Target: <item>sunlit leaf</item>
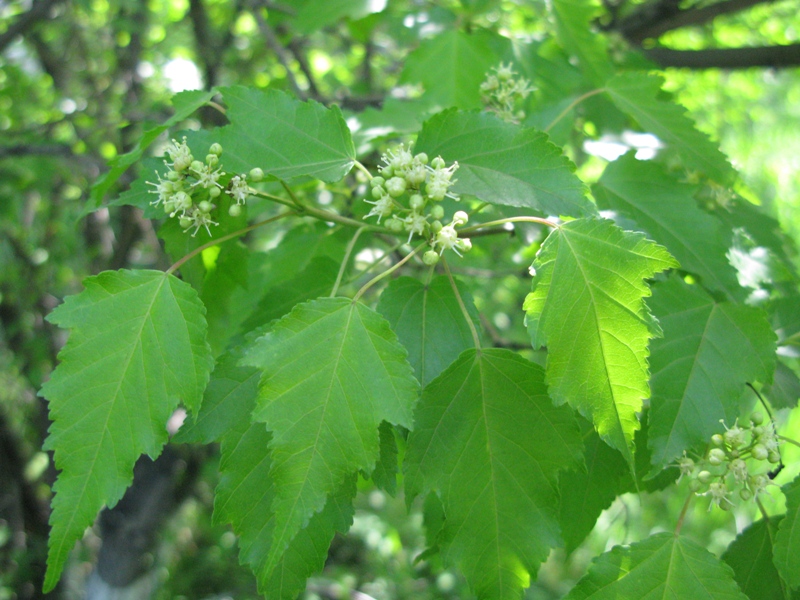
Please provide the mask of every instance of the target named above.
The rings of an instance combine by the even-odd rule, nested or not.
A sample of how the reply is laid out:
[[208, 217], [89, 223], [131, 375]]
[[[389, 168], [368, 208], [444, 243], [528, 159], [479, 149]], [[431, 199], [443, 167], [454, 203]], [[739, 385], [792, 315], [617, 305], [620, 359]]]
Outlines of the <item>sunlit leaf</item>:
[[532, 290], [525, 302], [528, 326], [534, 348], [547, 345], [547, 380], [551, 396], [558, 403], [568, 402], [593, 422], [599, 434], [607, 443], [621, 452], [632, 467], [634, 433], [639, 427], [637, 415], [650, 392], [647, 360], [649, 340], [659, 333], [658, 325], [643, 301], [651, 292], [644, 280], [661, 271], [678, 265], [665, 249], [645, 239], [644, 235], [623, 231], [606, 220], [575, 220], [567, 223], [552, 232], [540, 249], [533, 266], [536, 272]]

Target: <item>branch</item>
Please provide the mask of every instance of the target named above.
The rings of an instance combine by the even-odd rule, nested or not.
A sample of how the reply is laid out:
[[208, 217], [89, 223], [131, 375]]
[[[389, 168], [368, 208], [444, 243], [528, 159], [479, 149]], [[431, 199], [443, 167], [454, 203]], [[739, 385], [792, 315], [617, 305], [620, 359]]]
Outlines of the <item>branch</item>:
[[209, 26], [208, 16], [202, 0], [190, 0], [189, 7], [189, 15], [192, 23], [195, 41], [195, 49], [203, 64], [205, 84], [206, 89], [210, 89], [216, 85], [218, 61], [214, 58], [219, 55], [215, 37]]
[[772, 3], [776, 0], [724, 0], [724, 1], [698, 8], [692, 8], [671, 13], [659, 19], [637, 24], [629, 23], [629, 19], [624, 19], [617, 28], [630, 41], [637, 44], [648, 38], [656, 38], [669, 31], [683, 27], [700, 25], [708, 22], [721, 15], [738, 12], [762, 3]]
[[666, 48], [656, 48], [648, 50], [643, 50], [644, 55], [662, 67], [683, 67], [693, 69], [719, 68], [724, 69], [741, 69], [755, 67], [785, 68], [800, 65], [800, 44], [793, 45], [720, 49], [709, 49], [693, 51], [674, 50]]
[[23, 14], [0, 35], [0, 53], [2, 53], [9, 44], [18, 36], [23, 34], [39, 21], [47, 17], [51, 8], [63, 0], [39, 0], [34, 2], [29, 10]]
[[253, 11], [257, 21], [259, 29], [266, 42], [269, 47], [275, 54], [279, 61], [283, 66], [286, 72], [287, 79], [293, 92], [299, 99], [303, 100], [307, 99], [305, 92], [300, 89], [290, 64], [290, 60], [285, 48], [281, 44], [277, 37], [276, 33], [264, 18], [260, 9], [256, 7]]
[[301, 43], [296, 38], [292, 37], [287, 46], [295, 58], [301, 70], [305, 76], [309, 86], [309, 90], [312, 98], [323, 103], [327, 103], [323, 99], [316, 84], [309, 64], [307, 60]]

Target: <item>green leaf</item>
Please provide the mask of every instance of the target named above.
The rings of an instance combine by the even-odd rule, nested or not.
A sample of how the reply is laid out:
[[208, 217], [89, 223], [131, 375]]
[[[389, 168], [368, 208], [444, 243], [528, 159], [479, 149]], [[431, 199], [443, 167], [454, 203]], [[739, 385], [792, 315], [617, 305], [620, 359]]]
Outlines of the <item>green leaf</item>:
[[682, 269], [699, 276], [704, 286], [722, 293], [732, 300], [744, 298], [744, 291], [739, 284], [735, 271], [728, 261], [727, 254], [731, 244], [730, 234], [725, 238], [723, 231], [723, 224], [698, 208], [693, 197], [695, 187], [677, 182], [657, 162], [636, 160], [630, 153], [608, 165], [593, 192], [601, 209], [612, 209], [633, 220], [653, 239], [663, 244], [680, 263]]
[[448, 110], [433, 117], [425, 123], [417, 141], [416, 148], [432, 157], [440, 155], [448, 162], [459, 161], [454, 192], [471, 195], [490, 203], [535, 209], [549, 215], [585, 216], [597, 213], [594, 205], [587, 199], [585, 186], [574, 173], [575, 165], [541, 132], [507, 123], [488, 113]]
[[140, 160], [144, 152], [164, 131], [186, 119], [199, 108], [207, 103], [217, 92], [214, 89], [207, 91], [199, 90], [185, 91], [175, 95], [172, 100], [175, 111], [172, 117], [163, 124], [150, 129], [145, 132], [140, 140], [130, 152], [116, 157], [110, 161], [110, 169], [97, 180], [91, 189], [90, 198], [82, 212], [82, 216], [99, 208], [105, 195], [122, 175], [134, 164]]
[[621, 599], [652, 600], [684, 600], [693, 599], [722, 600], [747, 600], [734, 581], [731, 569], [704, 548], [685, 538], [677, 537], [670, 533], [661, 533], [626, 547], [618, 546], [594, 560], [587, 573], [564, 600], [616, 600]]
[[791, 588], [800, 588], [800, 476], [782, 488], [786, 498], [786, 514], [779, 526], [774, 545], [774, 563], [781, 576]]
[[327, 256], [313, 257], [309, 264], [297, 275], [278, 286], [271, 287], [261, 299], [252, 313], [242, 324], [243, 330], [250, 330], [283, 316], [291, 310], [298, 303], [329, 294], [332, 289], [336, 279], [340, 265]]
[[559, 519], [567, 553], [574, 551], [592, 530], [602, 511], [609, 507], [617, 496], [627, 490], [630, 479], [628, 466], [620, 453], [603, 442], [588, 422], [581, 420], [583, 425], [584, 455], [585, 469], [575, 469], [559, 475], [560, 500]]
[[[445, 369], [465, 350], [474, 346], [469, 326], [461, 312], [458, 301], [446, 276], [437, 276], [427, 285], [412, 277], [402, 277], [395, 280], [382, 292], [377, 309], [387, 320], [409, 354], [408, 359], [419, 381], [425, 386]], [[479, 324], [479, 317], [467, 289], [460, 281], [456, 284], [475, 324]]]
[[794, 294], [787, 297], [772, 299], [767, 307], [771, 322], [782, 344], [789, 344], [800, 345], [800, 295]]
[[261, 423], [248, 424], [245, 419], [236, 429], [230, 430], [223, 439], [220, 468], [221, 478], [216, 490], [214, 520], [219, 523], [231, 523], [235, 532], [239, 535], [240, 562], [249, 565], [257, 578], [259, 592], [269, 598], [284, 600], [294, 600], [305, 587], [306, 579], [323, 567], [331, 540], [336, 532], [346, 532], [352, 522], [353, 513], [352, 500], [355, 495], [355, 476], [348, 477], [326, 503], [323, 509], [311, 517], [308, 525], [295, 536], [273, 565], [268, 560], [272, 547], [277, 522], [270, 508], [277, 492], [270, 475], [272, 463], [268, 449], [272, 436]]
[[205, 391], [201, 407], [194, 422], [187, 421], [173, 438], [176, 443], [208, 443], [220, 441], [225, 433], [243, 421], [248, 422], [253, 408], [258, 389], [261, 373], [253, 367], [238, 366], [243, 354], [242, 346], [238, 346], [221, 356], [215, 367]]
[[658, 99], [663, 81], [659, 75], [631, 72], [616, 75], [606, 83], [605, 90], [616, 106], [622, 111], [635, 119], [644, 130], [654, 134], [670, 148], [676, 151], [687, 167], [698, 170], [720, 183], [728, 183], [733, 179], [735, 172], [726, 158], [714, 143], [703, 133], [699, 131], [685, 113], [685, 109], [676, 103]]
[[379, 428], [379, 435], [380, 451], [379, 458], [373, 471], [371, 477], [376, 486], [384, 490], [394, 498], [397, 488], [398, 458], [398, 452], [397, 441], [395, 437], [395, 428], [390, 424], [384, 421]]
[[469, 350], [425, 388], [416, 414], [415, 429], [409, 436], [405, 463], [406, 489], [409, 498], [435, 490], [441, 498], [446, 517], [438, 539], [445, 565], [460, 567], [478, 598], [518, 599], [551, 549], [559, 544], [557, 472], [576, 466], [582, 458], [580, 432], [571, 409], [554, 406], [548, 396], [542, 368], [505, 349]]
[[478, 30], [472, 33], [467, 33], [453, 29], [449, 29], [428, 40], [423, 41], [418, 48], [408, 55], [401, 76], [401, 83], [421, 83], [425, 89], [424, 97], [431, 103], [438, 103], [441, 108], [457, 107], [466, 109], [481, 107], [480, 86], [489, 70], [501, 62], [510, 50], [510, 44], [507, 39], [485, 30]]
[[746, 382], [768, 382], [771, 378], [775, 363], [775, 337], [762, 310], [726, 302], [718, 303], [697, 285], [689, 286], [676, 278], [656, 285], [650, 304], [664, 331], [663, 339], [654, 340], [651, 346], [652, 388], [653, 394], [649, 416], [649, 442], [653, 452], [652, 463], [658, 467], [666, 466], [686, 449], [707, 444], [713, 434], [722, 431], [721, 418], [731, 425], [739, 413], [740, 401]]
[[354, 165], [355, 151], [349, 130], [339, 108], [334, 105], [330, 109], [314, 101], [302, 102], [279, 90], [264, 91], [238, 86], [220, 89], [228, 107], [226, 115], [231, 123], [218, 130], [216, 141], [222, 145], [224, 151], [219, 160], [227, 172], [246, 173], [254, 167], [261, 167], [263, 171], [280, 179], [286, 179], [306, 175], [328, 182], [340, 181]]
[[743, 198], [733, 197], [725, 201], [724, 205], [718, 204], [712, 212], [732, 230], [743, 228], [752, 238], [758, 246], [762, 246], [769, 249], [774, 255], [780, 259], [782, 265], [797, 278], [797, 269], [794, 258], [798, 255], [796, 242], [783, 230], [779, 221], [765, 212], [764, 207], [758, 206]]
[[589, 0], [553, 0], [549, 5], [555, 19], [558, 38], [568, 52], [577, 57], [582, 69], [589, 79], [597, 86], [602, 86], [613, 73], [613, 67], [609, 59], [604, 39], [592, 31], [593, 23], [596, 19], [600, 11], [598, 6]]
[[359, 19], [376, 12], [376, 8], [382, 5], [372, 0], [289, 0], [283, 3], [296, 11], [292, 23], [298, 33], [307, 34], [314, 32], [333, 24], [343, 18]]
[[779, 359], [776, 363], [776, 367], [773, 376], [773, 382], [770, 386], [766, 386], [763, 391], [765, 395], [769, 398], [770, 404], [775, 408], [793, 408], [798, 405], [798, 401], [800, 398], [800, 379], [797, 375], [789, 366]]
[[384, 319], [366, 306], [343, 298], [324, 298], [299, 305], [253, 344], [245, 359], [247, 365], [259, 368], [263, 374], [254, 420], [265, 423], [273, 435], [270, 446], [273, 462], [270, 473], [276, 487], [272, 510], [276, 519], [273, 541], [266, 564], [271, 569], [283, 551], [312, 515], [323, 508], [326, 498], [340, 487], [345, 478], [359, 470], [371, 472], [379, 455], [379, 426], [382, 421], [411, 428], [413, 407], [417, 397], [418, 384], [406, 359], [406, 353]]
[[112, 200], [108, 202], [108, 206], [121, 206], [126, 205], [135, 206], [141, 209], [145, 218], [156, 219], [166, 217], [163, 208], [151, 205], [157, 196], [152, 193], [153, 187], [148, 185], [148, 181], [156, 182], [159, 176], [164, 179], [169, 168], [164, 163], [163, 158], [149, 157], [142, 160], [140, 173], [127, 190]]
[[649, 339], [659, 334], [659, 328], [642, 299], [651, 293], [643, 280], [678, 264], [664, 248], [646, 240], [642, 234], [625, 232], [606, 220], [575, 220], [567, 223], [552, 232], [540, 249], [533, 266], [536, 272], [532, 289], [525, 302], [528, 326], [534, 348], [547, 345], [547, 380], [551, 396], [558, 403], [568, 402], [593, 422], [599, 434], [607, 443], [621, 452], [632, 467], [634, 435], [639, 426], [637, 414], [642, 408], [643, 400], [649, 396], [647, 355]]
[[55, 486], [45, 590], [54, 589], [71, 548], [104, 505], [114, 506], [131, 482], [134, 464], [142, 453], [156, 458], [167, 439], [166, 422], [180, 401], [196, 412], [213, 363], [206, 340], [205, 310], [191, 286], [159, 271], [108, 271], [84, 280], [85, 291], [68, 298], [47, 317], [52, 323], [71, 330], [69, 340], [59, 354], [60, 363], [40, 392], [48, 400], [52, 424], [46, 447], [55, 450], [55, 464], [61, 472]]
[[733, 569], [735, 580], [741, 589], [750, 600], [778, 600], [786, 597], [780, 577], [773, 563], [773, 541], [780, 517], [768, 520], [763, 519], [751, 525], [736, 537], [721, 558]]

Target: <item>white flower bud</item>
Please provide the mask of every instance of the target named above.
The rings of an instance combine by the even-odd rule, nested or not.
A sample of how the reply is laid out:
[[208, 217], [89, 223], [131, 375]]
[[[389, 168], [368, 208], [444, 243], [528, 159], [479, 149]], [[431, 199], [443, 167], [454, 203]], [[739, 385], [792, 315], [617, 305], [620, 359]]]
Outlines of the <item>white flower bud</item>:
[[762, 461], [768, 459], [769, 453], [766, 447], [762, 444], [757, 444], [751, 449], [751, 454], [754, 459]]
[[464, 211], [457, 211], [453, 217], [453, 224], [456, 226], [460, 226], [464, 225], [468, 222], [469, 218], [468, 214]]
[[416, 212], [420, 212], [423, 208], [425, 204], [425, 200], [422, 195], [418, 194], [413, 194], [409, 200], [409, 207]]
[[401, 196], [405, 192], [407, 185], [406, 179], [399, 177], [393, 177], [386, 181], [386, 189], [388, 194], [394, 198]]
[[708, 461], [712, 466], [718, 466], [722, 464], [727, 458], [725, 453], [722, 449], [714, 448], [709, 452]]
[[432, 250], [427, 250], [424, 254], [422, 258], [424, 264], [431, 266], [437, 264], [440, 258], [439, 254]]

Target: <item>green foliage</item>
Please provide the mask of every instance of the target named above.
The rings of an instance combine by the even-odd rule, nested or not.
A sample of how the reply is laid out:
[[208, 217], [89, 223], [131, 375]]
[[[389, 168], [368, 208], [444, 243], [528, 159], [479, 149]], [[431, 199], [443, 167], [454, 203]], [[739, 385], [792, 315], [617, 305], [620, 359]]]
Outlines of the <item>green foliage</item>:
[[[399, 340], [408, 351], [408, 358], [420, 383], [425, 386], [442, 372], [465, 350], [473, 346], [470, 329], [459, 309], [458, 302], [447, 277], [438, 276], [426, 284], [409, 277], [395, 279], [382, 293], [377, 309], [382, 314], [397, 333]], [[460, 284], [460, 291], [468, 306], [474, 323], [478, 321], [477, 311], [469, 300], [467, 288]]]
[[668, 533], [660, 533], [628, 547], [618, 547], [596, 559], [587, 574], [564, 600], [599, 600], [617, 598], [665, 598], [673, 600], [688, 598], [707, 598], [715, 600], [746, 598], [737, 587], [730, 568], [721, 562], [704, 548], [685, 538]]
[[[115, 40], [102, 57], [76, 61], [92, 70], [91, 85], [62, 82], [49, 61], [54, 88], [19, 65], [0, 65], [0, 105], [9, 109], [15, 143], [25, 148], [31, 131], [46, 131], [47, 154], [0, 169], [1, 240], [0, 334], [35, 357], [27, 375], [38, 386], [52, 367], [60, 333], [42, 322], [57, 296], [67, 296], [47, 319], [70, 334], [42, 391], [53, 420], [47, 444], [59, 473], [53, 492], [46, 590], [54, 589], [75, 545], [103, 507], [114, 507], [130, 485], [139, 456], [157, 457], [168, 440], [167, 423], [182, 406], [189, 416], [170, 441], [204, 453], [195, 495], [234, 546], [256, 582], [224, 589], [229, 595], [292, 599], [304, 592], [334, 598], [358, 588], [379, 598], [518, 600], [531, 584], [536, 598], [791, 598], [800, 586], [800, 489], [792, 431], [800, 388], [797, 246], [764, 207], [764, 191], [749, 190], [731, 162], [665, 90], [663, 75], [595, 26], [614, 29], [619, 17], [592, 0], [556, 0], [546, 5], [486, 0], [439, 3], [290, 0], [264, 8], [206, 0], [184, 8], [173, 3], [94, 7], [110, 19], [97, 40]], [[166, 115], [167, 93], [138, 75], [189, 52], [202, 59], [205, 90], [177, 93]], [[103, 96], [92, 117], [79, 110], [19, 111], [24, 91], [66, 107], [109, 87], [108, 64], [134, 65], [114, 80], [142, 105], [122, 114], [120, 98]], [[608, 162], [592, 149], [612, 137], [623, 142], [639, 133], [659, 138], [647, 157], [631, 151]], [[336, 569], [359, 569], [364, 555], [389, 557], [381, 589], [372, 563], [355, 583]], [[763, 515], [729, 545], [711, 530], [731, 523], [722, 509], [737, 511], [737, 525]], [[190, 21], [200, 44], [193, 50], [170, 24]], [[168, 583], [162, 595], [192, 597], [211, 593]], [[612, 521], [624, 502], [635, 504], [620, 535]], [[695, 495], [709, 496], [712, 513], [690, 511]], [[82, 26], [104, 19], [78, 3]], [[82, 228], [87, 239], [116, 240], [116, 246], [73, 241]], [[748, 441], [727, 440], [747, 420]], [[517, 89], [505, 103], [485, 91]], [[84, 161], [92, 166], [80, 180], [70, 169]], [[33, 54], [45, 57], [46, 36], [37, 38]], [[140, 125], [142, 114], [157, 116], [157, 125]], [[0, 551], [6, 540], [6, 517], [0, 521]], [[97, 211], [79, 228], [69, 220]], [[164, 157], [145, 156], [165, 141]], [[46, 226], [31, 226], [42, 213], [50, 215]], [[589, 554], [601, 554], [582, 576]], [[763, 470], [750, 474], [743, 458]], [[391, 581], [397, 571], [412, 583]]]
[[456, 107], [465, 109], [476, 108], [481, 105], [480, 94], [480, 85], [489, 69], [504, 59], [510, 50], [508, 39], [485, 30], [468, 33], [454, 30], [444, 32], [429, 40], [424, 41], [409, 55], [401, 76], [401, 81], [408, 83], [420, 83], [425, 91], [424, 97], [426, 101], [441, 108]]
[[328, 109], [316, 103], [303, 103], [280, 91], [262, 91], [240, 87], [231, 87], [220, 90], [229, 108], [225, 115], [231, 122], [216, 134], [215, 139], [224, 148], [220, 163], [230, 172], [247, 173], [255, 166], [278, 178], [285, 179], [307, 175], [331, 182], [340, 180], [352, 167], [355, 153], [350, 133], [339, 109], [335, 107]]
[[740, 410], [740, 401], [747, 381], [769, 381], [775, 362], [774, 335], [767, 323], [763, 312], [756, 308], [725, 302], [717, 302], [698, 286], [691, 286], [673, 279], [656, 286], [651, 305], [664, 331], [663, 339], [653, 341], [651, 358], [653, 395], [649, 417], [650, 427], [649, 441], [653, 452], [652, 461], [659, 469], [677, 458], [685, 449], [701, 447], [714, 434], [723, 430], [720, 420], [732, 424]]
[[46, 589], [54, 588], [71, 548], [104, 504], [114, 506], [131, 482], [134, 462], [143, 453], [156, 457], [167, 440], [166, 422], [180, 400], [193, 411], [197, 410], [212, 367], [211, 353], [205, 341], [205, 311], [194, 289], [174, 277], [157, 271], [108, 271], [84, 281], [85, 291], [68, 299], [48, 317], [55, 324], [71, 330], [69, 341], [60, 353], [60, 366], [40, 392], [49, 402], [53, 425], [46, 445], [55, 450], [55, 463], [62, 472], [55, 486]]
[[322, 509], [329, 497], [340, 488], [344, 479], [362, 470], [372, 472], [379, 454], [378, 427], [382, 421], [411, 428], [417, 387], [403, 349], [383, 318], [365, 306], [342, 298], [326, 298], [299, 305], [271, 328], [267, 334], [255, 341], [245, 357], [245, 364], [258, 368], [263, 374], [253, 418], [256, 423], [265, 423], [273, 435], [269, 446], [272, 463], [269, 474], [277, 488], [271, 508], [275, 519], [274, 531], [264, 564], [267, 574], [275, 569], [284, 551], [312, 515]]
[[446, 518], [437, 538], [445, 563], [461, 567], [478, 598], [517, 598], [551, 548], [560, 544], [557, 515], [557, 471], [575, 466], [580, 460], [580, 435], [573, 415], [567, 407], [554, 407], [548, 396], [542, 369], [505, 349], [466, 350], [448, 369], [426, 387], [416, 413], [415, 429], [409, 437], [405, 466], [407, 494], [411, 497], [434, 490], [441, 498]]
[[734, 570], [734, 578], [741, 589], [750, 600], [770, 600], [786, 597], [784, 586], [773, 562], [773, 540], [779, 523], [779, 519], [759, 520], [740, 533], [725, 553], [722, 558]]
[[610, 506], [612, 502], [627, 486], [630, 471], [622, 455], [601, 440], [590, 423], [584, 421], [583, 431], [585, 468], [574, 469], [560, 475], [559, 480], [560, 503], [559, 508], [559, 521], [567, 553], [576, 549], [591, 531], [602, 511]]
[[605, 84], [605, 91], [620, 110], [633, 117], [643, 129], [656, 135], [682, 158], [687, 168], [697, 170], [720, 183], [729, 183], [733, 176], [733, 170], [725, 157], [706, 135], [697, 130], [680, 106], [660, 99], [662, 80], [659, 76], [637, 73], [626, 73], [616, 75]]
[[800, 588], [800, 571], [798, 564], [800, 558], [800, 478], [798, 478], [783, 488], [787, 502], [787, 510], [786, 515], [779, 525], [777, 534], [774, 539], [774, 562], [783, 580], [792, 588]]
[[486, 202], [534, 209], [546, 215], [589, 216], [597, 211], [585, 196], [585, 186], [574, 174], [574, 166], [548, 138], [544, 133], [506, 123], [490, 114], [473, 112], [467, 113], [452, 110], [439, 114], [425, 123], [418, 137], [417, 150], [426, 152], [432, 156], [440, 155], [448, 161], [458, 161], [460, 167], [454, 191], [474, 196]]
[[680, 263], [682, 269], [698, 277], [706, 288], [725, 294], [728, 298], [741, 300], [744, 290], [739, 286], [734, 268], [728, 262], [726, 254], [732, 241], [724, 238], [722, 224], [698, 208], [693, 196], [697, 188], [677, 181], [656, 164], [637, 160], [629, 153], [608, 166], [593, 191], [600, 208], [615, 210], [636, 222], [652, 239], [661, 242]]

